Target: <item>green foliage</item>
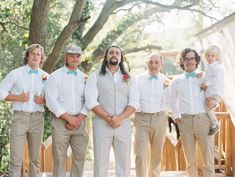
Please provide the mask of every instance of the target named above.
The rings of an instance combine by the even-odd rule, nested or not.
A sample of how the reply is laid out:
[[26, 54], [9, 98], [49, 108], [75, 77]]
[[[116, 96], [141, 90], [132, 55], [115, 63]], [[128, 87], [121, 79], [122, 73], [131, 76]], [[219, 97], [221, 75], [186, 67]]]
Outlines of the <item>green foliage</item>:
[[45, 119], [44, 128], [43, 141], [45, 141], [51, 134], [51, 118], [50, 113], [47, 107], [45, 107]]
[[0, 170], [3, 171], [7, 171], [8, 167], [9, 153], [8, 148], [5, 146], [8, 144], [9, 140], [9, 134], [10, 126], [12, 115], [11, 104], [4, 102], [0, 102]]
[[0, 165], [0, 170], [4, 172], [7, 172], [9, 168], [9, 160], [10, 156], [9, 158], [10, 154], [9, 151], [9, 147], [5, 147], [7, 146], [3, 147], [1, 150], [1, 153], [2, 157]]
[[182, 73], [182, 70], [180, 69], [178, 64], [175, 59], [171, 58], [167, 59], [164, 59], [164, 67], [162, 71], [164, 74], [169, 75], [173, 75], [177, 74]]
[[0, 60], [0, 73], [3, 77], [11, 70], [18, 67], [23, 64], [22, 55], [22, 53], [25, 47], [28, 43], [28, 29], [30, 18], [32, 1], [26, 0], [1, 0], [0, 3], [0, 23], [1, 21], [0, 30], [1, 35], [0, 46], [1, 51]]
[[4, 35], [4, 36], [8, 37], [8, 36], [15, 40], [19, 39], [19, 43], [22, 38], [24, 39], [26, 33], [28, 33], [29, 21], [30, 21], [31, 9], [32, 1], [26, 0], [1, 0], [0, 5], [0, 11], [1, 11], [0, 15], [0, 19], [1, 23], [0, 30]]

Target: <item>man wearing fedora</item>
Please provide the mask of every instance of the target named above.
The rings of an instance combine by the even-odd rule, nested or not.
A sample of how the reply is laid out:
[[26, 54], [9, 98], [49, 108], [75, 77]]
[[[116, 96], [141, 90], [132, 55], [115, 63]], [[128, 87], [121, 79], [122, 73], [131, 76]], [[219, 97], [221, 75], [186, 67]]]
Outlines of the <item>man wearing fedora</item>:
[[53, 162], [53, 177], [66, 177], [65, 162], [67, 151], [70, 144], [72, 151], [72, 168], [70, 173], [70, 177], [82, 177], [86, 152], [88, 141], [88, 135], [85, 128], [86, 122], [86, 116], [88, 113], [84, 103], [85, 102], [84, 95], [85, 78], [85, 74], [81, 72], [78, 68], [81, 62], [81, 56], [83, 53], [80, 47], [74, 44], [70, 44], [65, 48], [65, 52], [64, 57], [65, 65], [61, 68], [52, 73], [46, 84], [45, 88], [46, 100], [46, 104], [52, 113], [52, 140]]

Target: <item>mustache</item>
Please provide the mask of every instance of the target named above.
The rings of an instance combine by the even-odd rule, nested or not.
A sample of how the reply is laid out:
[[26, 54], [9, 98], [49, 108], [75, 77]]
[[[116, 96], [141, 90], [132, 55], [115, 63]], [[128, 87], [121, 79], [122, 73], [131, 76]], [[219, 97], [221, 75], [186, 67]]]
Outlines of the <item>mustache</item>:
[[109, 59], [116, 59], [116, 60], [118, 59], [114, 56], [111, 58]]

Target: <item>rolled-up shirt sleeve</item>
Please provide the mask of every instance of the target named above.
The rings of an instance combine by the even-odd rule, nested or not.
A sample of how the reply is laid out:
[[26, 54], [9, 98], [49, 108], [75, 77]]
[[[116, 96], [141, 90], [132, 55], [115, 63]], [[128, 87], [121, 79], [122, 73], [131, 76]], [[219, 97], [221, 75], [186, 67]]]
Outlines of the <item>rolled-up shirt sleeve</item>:
[[45, 90], [46, 104], [50, 111], [54, 113], [57, 116], [55, 117], [59, 117], [63, 114], [66, 113], [65, 109], [62, 107], [58, 101], [58, 91], [56, 79], [54, 76], [50, 76], [46, 83], [45, 84]]
[[98, 100], [98, 96], [97, 79], [97, 74], [98, 73], [94, 72], [88, 77], [85, 87], [85, 101], [86, 107], [90, 110], [96, 106], [99, 105]]
[[175, 121], [176, 118], [181, 118], [181, 115], [179, 111], [179, 106], [178, 102], [179, 102], [177, 87], [177, 82], [175, 82], [173, 81], [170, 87], [170, 105], [172, 112], [172, 117]]
[[129, 100], [128, 105], [134, 107], [137, 111], [140, 107], [140, 95], [137, 83], [134, 77], [132, 77], [131, 80], [129, 94]]
[[1, 81], [0, 86], [0, 100], [5, 100], [13, 86], [15, 82], [15, 80], [14, 71], [12, 71]]
[[89, 112], [89, 110], [86, 105], [85, 103], [84, 103], [80, 112], [81, 113], [87, 116]]

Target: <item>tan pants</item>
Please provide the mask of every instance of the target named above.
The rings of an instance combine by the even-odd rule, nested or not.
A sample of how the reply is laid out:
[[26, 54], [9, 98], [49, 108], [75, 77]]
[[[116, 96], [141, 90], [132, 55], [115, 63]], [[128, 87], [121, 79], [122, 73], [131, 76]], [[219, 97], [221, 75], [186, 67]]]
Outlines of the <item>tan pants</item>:
[[183, 145], [185, 155], [187, 164], [187, 169], [188, 177], [198, 177], [197, 171], [196, 160], [196, 141], [197, 141], [201, 150], [202, 159], [203, 163], [203, 171], [204, 177], [215, 177], [214, 166], [214, 153], [213, 149], [214, 141], [213, 143], [214, 137], [215, 136], [208, 136], [208, 134], [210, 126], [210, 122], [209, 117], [205, 114], [191, 115], [185, 114], [181, 115], [182, 119], [182, 123], [178, 124]]
[[71, 146], [72, 152], [72, 168], [70, 173], [70, 177], [82, 177], [83, 175], [84, 164], [85, 160], [86, 152], [88, 141], [88, 135], [86, 129], [85, 130], [86, 125], [86, 121], [84, 119], [81, 123], [79, 127], [70, 131], [65, 128], [66, 124], [64, 120], [57, 118], [54, 115], [52, 118], [52, 140], [53, 162], [53, 177], [66, 177], [65, 162], [68, 147]]
[[[217, 124], [218, 126], [218, 121], [214, 111], [213, 109], [209, 109], [205, 103], [205, 109], [207, 114], [209, 118], [211, 123], [211, 127], [215, 128], [216, 126]], [[217, 103], [221, 102], [222, 99], [221, 98], [219, 95], [211, 95], [213, 96], [208, 97], [213, 99], [217, 101], [215, 102], [219, 102]]]
[[[136, 159], [135, 158], [136, 168], [136, 176], [139, 177], [146, 177], [147, 173], [147, 164], [149, 164], [149, 168], [148, 175], [150, 177], [158, 177], [160, 176], [161, 166], [161, 160], [164, 142], [165, 142], [167, 123], [167, 119], [166, 114], [167, 113], [163, 112], [161, 113], [157, 113], [153, 114], [147, 113], [136, 113], [136, 116], [134, 120], [135, 130], [136, 131], [135, 138], [135, 144], [134, 148]], [[150, 162], [148, 161], [149, 157], [149, 153], [150, 155]], [[150, 146], [150, 152], [149, 149], [149, 144]]]
[[14, 111], [14, 114], [11, 126], [10, 137], [10, 160], [9, 177], [20, 177], [21, 175], [22, 162], [23, 158], [24, 150], [24, 146], [26, 142], [27, 138], [29, 153], [29, 177], [39, 177], [40, 175], [40, 160], [39, 155], [41, 146], [44, 127], [44, 118], [43, 113], [39, 112], [32, 113], [28, 113], [19, 111]]

